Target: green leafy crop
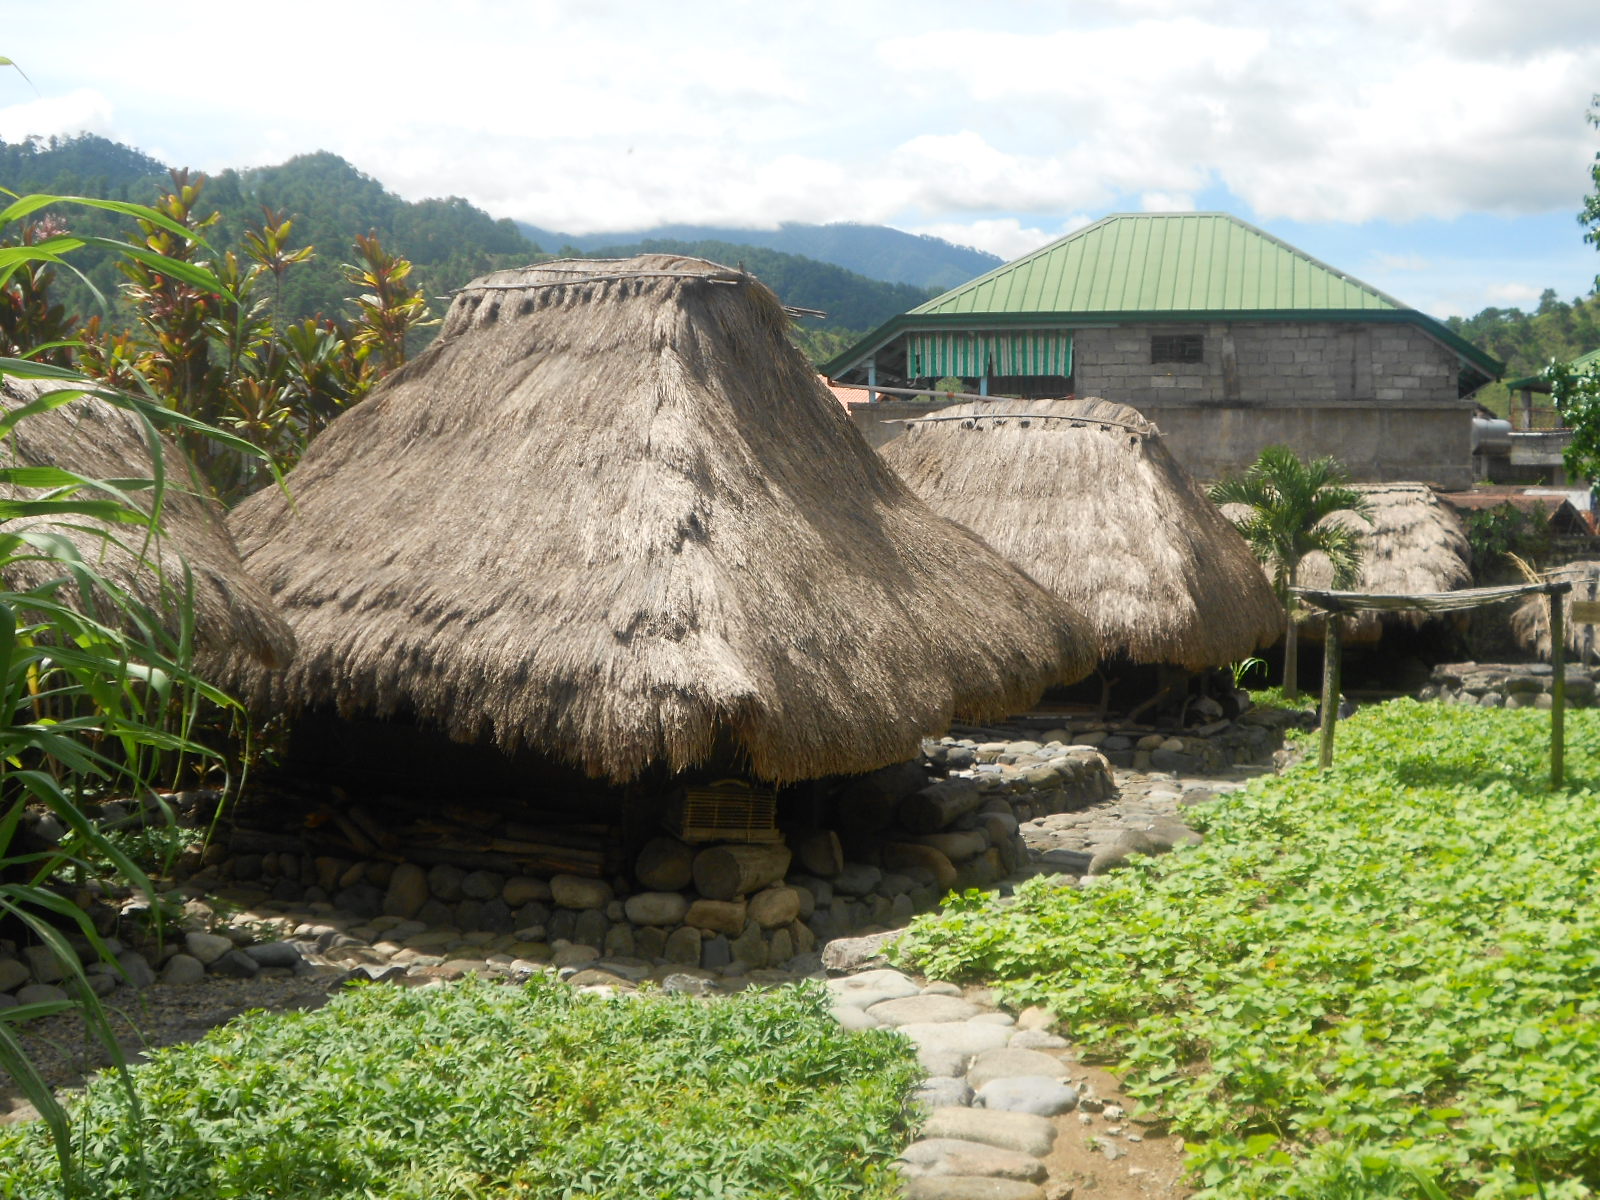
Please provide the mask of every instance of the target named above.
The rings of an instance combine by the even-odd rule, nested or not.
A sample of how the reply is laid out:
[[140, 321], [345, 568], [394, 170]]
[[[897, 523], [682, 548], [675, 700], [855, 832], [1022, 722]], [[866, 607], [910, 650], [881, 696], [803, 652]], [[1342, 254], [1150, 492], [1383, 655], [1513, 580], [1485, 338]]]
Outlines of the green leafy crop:
[[[542, 979], [520, 989], [467, 980], [458, 986], [417, 989], [370, 987], [345, 993], [317, 1012], [248, 1015], [195, 1044], [164, 1049], [132, 1072], [143, 1107], [143, 1149], [129, 1139], [123, 1095], [96, 1082], [72, 1115], [80, 1134], [80, 1173], [94, 1196], [361, 1198], [561, 1197], [570, 1200], [751, 1200], [769, 1197], [888, 1199], [897, 1177], [887, 1168], [908, 1138], [902, 1101], [917, 1072], [909, 1043], [888, 1033], [848, 1034], [833, 1021], [823, 989], [808, 985], [711, 1001], [659, 994], [603, 1000]], [[59, 1196], [55, 1161], [40, 1129], [0, 1129], [0, 1197]], [[151, 1174], [148, 1194], [133, 1165], [141, 1151]]]
[[1575, 785], [1563, 794], [1546, 791], [1549, 714], [1398, 703], [1362, 711], [1340, 727], [1339, 765], [1324, 774], [1304, 765], [1200, 810], [1205, 845], [1138, 865], [1086, 891], [1031, 885], [1008, 907], [966, 904], [916, 923], [906, 954], [932, 975], [997, 978], [1012, 1001], [1048, 1005], [1077, 1039], [1116, 1059], [1147, 1111], [1190, 1138], [1190, 1163], [1207, 1197], [1423, 1196], [1419, 1180], [1451, 1197], [1589, 1196], [1600, 1183], [1600, 794], [1600, 713], [1571, 713], [1566, 729]]

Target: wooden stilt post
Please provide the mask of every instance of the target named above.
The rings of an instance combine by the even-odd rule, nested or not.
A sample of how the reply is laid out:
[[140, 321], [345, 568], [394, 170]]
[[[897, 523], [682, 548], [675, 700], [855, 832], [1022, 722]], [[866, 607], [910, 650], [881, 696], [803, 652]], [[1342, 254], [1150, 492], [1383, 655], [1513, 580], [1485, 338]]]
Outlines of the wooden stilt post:
[[1329, 611], [1325, 617], [1322, 701], [1322, 716], [1319, 767], [1324, 770], [1332, 765], [1336, 726], [1338, 717], [1342, 653], [1341, 646], [1343, 616], [1339, 611]]
[[1562, 788], [1564, 780], [1565, 637], [1564, 626], [1563, 595], [1567, 588], [1548, 593], [1549, 615], [1548, 622], [1552, 641], [1551, 652], [1552, 677], [1551, 738], [1551, 785], [1553, 789]]

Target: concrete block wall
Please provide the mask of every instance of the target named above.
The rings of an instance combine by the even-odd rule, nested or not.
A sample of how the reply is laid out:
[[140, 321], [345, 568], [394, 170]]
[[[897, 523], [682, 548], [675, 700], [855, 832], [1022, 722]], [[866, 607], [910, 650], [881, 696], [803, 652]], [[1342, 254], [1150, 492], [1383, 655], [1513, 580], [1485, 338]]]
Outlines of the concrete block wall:
[[[1356, 479], [1369, 482], [1424, 481], [1450, 488], [1469, 488], [1474, 478], [1470, 446], [1472, 403], [1457, 397], [1455, 354], [1413, 326], [1396, 323], [1238, 321], [1080, 329], [1074, 333], [1074, 385], [1077, 396], [1097, 395], [1134, 406], [1161, 427], [1174, 454], [1197, 476], [1208, 480], [1245, 467], [1268, 445], [1289, 445], [1305, 456], [1332, 455], [1345, 463]], [[934, 411], [942, 405], [900, 402], [851, 405], [853, 420], [872, 446], [880, 446], [903, 431], [902, 421]], [[1193, 333], [1206, 336], [1203, 363], [1150, 363], [1151, 335]]]

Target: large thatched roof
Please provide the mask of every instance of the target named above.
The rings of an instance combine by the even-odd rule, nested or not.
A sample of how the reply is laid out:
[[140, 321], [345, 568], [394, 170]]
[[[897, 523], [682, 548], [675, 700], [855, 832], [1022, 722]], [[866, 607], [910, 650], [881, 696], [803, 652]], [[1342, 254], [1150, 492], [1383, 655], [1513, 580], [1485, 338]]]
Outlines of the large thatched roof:
[[[1355, 530], [1364, 552], [1360, 579], [1350, 590], [1389, 594], [1441, 593], [1471, 586], [1470, 548], [1465, 529], [1456, 511], [1426, 484], [1403, 482], [1382, 484], [1351, 484], [1368, 499], [1370, 523], [1350, 511], [1331, 514], [1325, 521]], [[1345, 638], [1356, 642], [1377, 640], [1385, 622], [1417, 627], [1429, 619], [1429, 614], [1420, 611], [1385, 613], [1362, 611], [1345, 617]], [[1314, 552], [1302, 561], [1297, 582], [1302, 587], [1322, 589], [1333, 588], [1333, 569], [1326, 556]], [[1305, 622], [1310, 636], [1320, 637], [1321, 619]]]
[[1132, 408], [1100, 398], [1069, 400], [994, 400], [943, 408], [882, 448], [881, 454], [937, 512], [965, 524], [1084, 615], [1092, 625], [1101, 657], [1122, 653], [1140, 662], [1165, 662], [1194, 669], [1228, 664], [1272, 643], [1281, 631], [1282, 613], [1247, 544], [1167, 449], [1157, 428]]
[[[1570, 654], [1581, 654], [1586, 636], [1590, 636], [1592, 647], [1600, 645], [1600, 638], [1592, 638], [1586, 626], [1574, 623], [1571, 618], [1571, 607], [1574, 600], [1589, 600], [1592, 593], [1600, 597], [1600, 561], [1585, 560], [1572, 562], [1543, 573], [1543, 578], [1552, 581], [1568, 581], [1574, 586], [1562, 596], [1565, 641]], [[1521, 602], [1512, 614], [1512, 633], [1519, 644], [1546, 660], [1550, 660], [1552, 649], [1547, 595], [1531, 595]]]
[[[180, 449], [165, 439], [161, 442], [166, 484], [162, 494], [161, 533], [146, 544], [146, 530], [131, 525], [112, 525], [79, 515], [57, 520], [19, 519], [9, 529], [39, 525], [66, 536], [99, 574], [152, 610], [175, 637], [181, 626], [176, 602], [185, 592], [185, 566], [192, 577], [196, 659], [202, 673], [208, 673], [223, 658], [245, 657], [267, 667], [283, 666], [294, 654], [294, 636], [261, 585], [246, 571], [222, 521], [221, 507], [203, 493]], [[135, 414], [92, 396], [81, 396], [58, 408], [25, 416], [0, 448], [0, 459], [8, 465], [55, 466], [93, 480], [153, 478], [154, 470], [146, 426]], [[12, 377], [0, 378], [0, 404], [10, 413], [61, 386]], [[60, 576], [60, 571], [44, 561], [20, 561], [7, 571], [8, 586], [30, 588]], [[34, 491], [0, 484], [0, 494], [11, 499], [38, 494]], [[150, 491], [127, 492], [130, 502], [148, 506]], [[108, 531], [112, 541], [87, 530]]]
[[864, 770], [910, 756], [955, 714], [991, 719], [1030, 703], [1053, 679], [1082, 676], [1092, 664], [1086, 636], [1050, 596], [970, 534], [933, 516], [874, 455], [787, 338], [788, 314], [756, 280], [703, 261], [656, 255], [615, 262], [561, 261], [482, 277], [457, 295], [436, 344], [324, 431], [286, 481], [294, 502], [274, 490], [251, 497], [231, 518], [248, 563], [267, 581], [295, 627], [302, 653], [280, 681], [246, 669], [243, 683], [261, 702], [299, 707], [333, 701], [345, 713], [412, 714], [460, 739], [530, 747], [620, 783], [654, 763], [686, 769], [728, 746], [759, 776], [779, 781]]

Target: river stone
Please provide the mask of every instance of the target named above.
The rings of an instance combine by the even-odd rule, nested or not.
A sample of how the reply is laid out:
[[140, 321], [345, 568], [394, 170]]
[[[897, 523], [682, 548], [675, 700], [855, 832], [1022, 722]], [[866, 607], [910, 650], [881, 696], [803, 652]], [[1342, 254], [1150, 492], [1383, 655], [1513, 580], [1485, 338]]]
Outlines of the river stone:
[[[969, 1022], [943, 1022], [941, 1023], [900, 1025], [897, 1030], [913, 1042], [919, 1062], [929, 1075], [940, 1076], [963, 1074], [973, 1057], [985, 1051], [1005, 1045], [1007, 1031], [997, 1026], [973, 1024]], [[868, 1009], [867, 1018], [875, 1019]]]
[[725, 934], [718, 933], [710, 937], [703, 937], [701, 944], [701, 966], [707, 969], [716, 970], [730, 965], [733, 960], [730, 942]]
[[904, 1194], [905, 1200], [1045, 1200], [1046, 1194], [1039, 1186], [1024, 1181], [976, 1176], [948, 1176], [930, 1175], [906, 1179]]
[[849, 1004], [835, 1003], [831, 1010], [833, 1017], [842, 1028], [853, 1031], [882, 1027], [881, 1023], [870, 1017], [861, 1009]]
[[210, 973], [227, 978], [247, 979], [255, 977], [261, 971], [261, 965], [241, 950], [233, 949], [218, 958], [208, 965]]
[[928, 1138], [911, 1144], [902, 1152], [901, 1159], [912, 1167], [905, 1174], [914, 1177], [927, 1175], [970, 1176], [1019, 1180], [1035, 1183], [1041, 1182], [1048, 1176], [1045, 1164], [1031, 1155], [982, 1143], [948, 1138]]
[[852, 975], [828, 980], [826, 986], [840, 1001], [864, 1008], [882, 1000], [920, 995], [922, 990], [918, 984], [902, 972], [891, 968], [880, 968]]
[[276, 941], [243, 947], [243, 952], [262, 966], [295, 968], [303, 962], [303, 956], [297, 946], [290, 942]]
[[579, 910], [595, 909], [603, 910], [613, 898], [613, 891], [606, 881], [571, 875], [557, 875], [550, 880], [553, 901], [560, 908]]
[[957, 997], [944, 995], [917, 995], [881, 1001], [869, 1009], [870, 1014], [887, 1025], [896, 1026], [927, 1023], [964, 1022], [977, 1015], [981, 1010], [976, 1006]]
[[605, 935], [602, 950], [607, 957], [630, 958], [635, 954], [636, 944], [633, 927], [625, 922], [619, 922], [610, 926]]
[[461, 879], [461, 890], [464, 897], [485, 902], [498, 899], [505, 884], [505, 877], [495, 872], [480, 869], [468, 873]]
[[1060, 1059], [1040, 1051], [1006, 1046], [981, 1053], [968, 1070], [968, 1079], [973, 1087], [980, 1090], [990, 1081], [1005, 1078], [1028, 1077], [1063, 1078], [1069, 1073], [1069, 1067]]
[[449, 864], [438, 864], [429, 869], [427, 876], [429, 889], [433, 897], [446, 904], [453, 904], [464, 898], [462, 884], [466, 874], [465, 869]]
[[0, 993], [9, 992], [28, 981], [31, 977], [31, 973], [28, 967], [20, 961], [10, 958], [0, 958]]
[[598, 949], [603, 948], [610, 923], [602, 910], [595, 908], [587, 908], [579, 911], [571, 939], [575, 942]]
[[715, 933], [737, 935], [743, 931], [747, 918], [747, 903], [744, 899], [727, 901], [698, 899], [689, 905], [682, 920], [684, 924]]
[[383, 905], [383, 914], [406, 918], [416, 917], [430, 899], [428, 876], [419, 865], [402, 862], [395, 867], [389, 882]]
[[964, 1079], [958, 1076], [934, 1076], [924, 1081], [913, 1096], [913, 1102], [927, 1112], [942, 1107], [967, 1106], [972, 1102], [973, 1091]]
[[1052, 1117], [1071, 1110], [1078, 1103], [1078, 1092], [1062, 1080], [1031, 1076], [995, 1078], [979, 1087], [972, 1102], [973, 1106], [1002, 1111], [1030, 1113], [1042, 1117]]
[[42, 984], [50, 984], [62, 980], [67, 973], [64, 965], [49, 946], [35, 945], [23, 948], [22, 954], [30, 969], [30, 975], [34, 982]]
[[17, 990], [15, 997], [19, 1005], [56, 1002], [69, 999], [68, 992], [62, 987], [54, 984], [30, 983]]
[[1022, 1029], [1013, 1033], [1008, 1043], [1009, 1047], [1017, 1049], [1039, 1050], [1066, 1049], [1071, 1044], [1065, 1038], [1042, 1029]]
[[190, 954], [178, 953], [169, 958], [163, 967], [160, 976], [161, 982], [165, 984], [180, 985], [198, 982], [205, 977], [205, 966]]
[[514, 876], [507, 880], [502, 889], [501, 898], [509, 907], [515, 910], [531, 903], [551, 900], [552, 894], [550, 884], [547, 880], [524, 876]]
[[753, 968], [765, 967], [769, 963], [770, 949], [760, 925], [753, 921], [748, 921], [742, 933], [730, 942], [730, 949], [734, 962]]
[[674, 926], [683, 922], [690, 906], [687, 898], [679, 892], [648, 891], [636, 893], [628, 897], [624, 903], [624, 914], [627, 920], [637, 925]]
[[[865, 966], [877, 965], [883, 962], [883, 953], [886, 946], [900, 936], [900, 931], [887, 931], [855, 938], [835, 938], [828, 941], [822, 952], [823, 965], [829, 971], [839, 973], [852, 971]], [[819, 909], [813, 918], [813, 928], [820, 940], [824, 934], [816, 926], [826, 923], [821, 920], [824, 910]]]
[[674, 930], [667, 938], [662, 955], [668, 962], [686, 965], [696, 966], [700, 964], [702, 935], [700, 929], [686, 925]]
[[555, 948], [551, 958], [552, 964], [558, 968], [569, 967], [582, 967], [596, 961], [601, 955], [597, 947], [587, 945], [570, 943], [563, 946]]
[[975, 1141], [1002, 1148], [1017, 1150], [1041, 1159], [1049, 1154], [1057, 1133], [1054, 1123], [1048, 1119], [1030, 1114], [961, 1107], [947, 1107], [934, 1110], [927, 1119], [923, 1131], [924, 1137], [941, 1137]]
[[884, 874], [880, 868], [866, 864], [855, 862], [847, 862], [841, 872], [831, 880], [835, 892], [849, 896], [865, 896], [870, 894], [876, 889]]
[[799, 918], [801, 905], [797, 889], [779, 884], [761, 890], [749, 897], [748, 915], [764, 929], [775, 929]]
[[185, 942], [188, 953], [208, 967], [233, 950], [233, 943], [227, 937], [196, 930], [185, 934]]
[[139, 952], [129, 949], [116, 955], [116, 960], [127, 983], [135, 989], [143, 989], [156, 982], [156, 974], [148, 961]]

